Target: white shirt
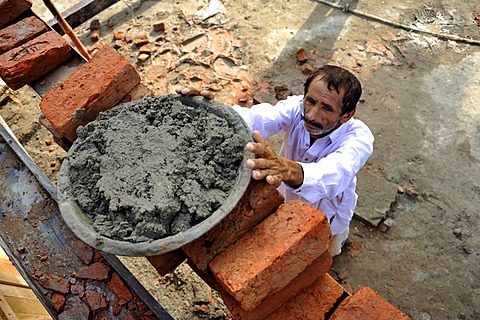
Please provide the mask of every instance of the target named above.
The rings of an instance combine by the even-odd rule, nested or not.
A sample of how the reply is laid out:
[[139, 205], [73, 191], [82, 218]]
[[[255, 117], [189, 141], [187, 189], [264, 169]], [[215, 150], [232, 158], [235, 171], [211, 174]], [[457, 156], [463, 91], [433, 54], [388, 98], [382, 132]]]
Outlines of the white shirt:
[[255, 105], [250, 108], [241, 107], [237, 105], [233, 107], [245, 121], [251, 130], [258, 130], [266, 138], [280, 132], [286, 132], [280, 153], [281, 156], [297, 162], [302, 166], [304, 174], [303, 184], [295, 190], [286, 184], [282, 183], [278, 190], [285, 196], [286, 202], [294, 199], [298, 199], [311, 205], [327, 215], [333, 235], [342, 233], [346, 231], [353, 216], [358, 197], [355, 192], [356, 186], [356, 176], [373, 152], [373, 135], [369, 129], [362, 121], [352, 118], [325, 137], [318, 139], [310, 147], [310, 134], [305, 130], [302, 118], [303, 110], [303, 96], [290, 96], [285, 100], [279, 101], [275, 106], [265, 103]]

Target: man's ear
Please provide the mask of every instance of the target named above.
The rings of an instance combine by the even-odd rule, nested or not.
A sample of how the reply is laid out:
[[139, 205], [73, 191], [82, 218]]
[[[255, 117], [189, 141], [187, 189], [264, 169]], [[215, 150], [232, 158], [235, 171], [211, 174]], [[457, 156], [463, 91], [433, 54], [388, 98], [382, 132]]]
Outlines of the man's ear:
[[340, 119], [340, 123], [342, 123], [342, 124], [346, 122], [352, 117], [353, 117], [356, 111], [356, 109], [353, 110], [342, 115]]

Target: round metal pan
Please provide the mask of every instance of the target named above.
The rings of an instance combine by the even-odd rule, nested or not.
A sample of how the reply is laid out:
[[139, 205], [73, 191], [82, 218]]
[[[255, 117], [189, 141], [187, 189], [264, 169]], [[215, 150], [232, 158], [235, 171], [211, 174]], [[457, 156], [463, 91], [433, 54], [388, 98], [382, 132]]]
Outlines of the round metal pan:
[[[248, 151], [244, 150], [243, 159], [239, 168], [236, 180], [226, 200], [211, 216], [183, 232], [160, 239], [136, 243], [125, 241], [114, 240], [101, 235], [94, 230], [91, 220], [72, 198], [73, 191], [69, 179], [69, 155], [75, 153], [76, 144], [74, 143], [63, 162], [59, 173], [57, 187], [59, 209], [63, 218], [72, 231], [84, 242], [97, 249], [112, 254], [126, 256], [146, 256], [159, 255], [179, 248], [197, 239], [216, 225], [230, 213], [243, 195], [250, 181], [251, 171], [246, 166], [246, 160], [252, 156]], [[250, 130], [242, 118], [230, 107], [199, 97], [191, 97], [179, 95], [168, 95], [180, 100], [183, 104], [200, 108], [204, 108], [228, 121], [237, 133], [246, 135], [247, 140], [251, 140]]]

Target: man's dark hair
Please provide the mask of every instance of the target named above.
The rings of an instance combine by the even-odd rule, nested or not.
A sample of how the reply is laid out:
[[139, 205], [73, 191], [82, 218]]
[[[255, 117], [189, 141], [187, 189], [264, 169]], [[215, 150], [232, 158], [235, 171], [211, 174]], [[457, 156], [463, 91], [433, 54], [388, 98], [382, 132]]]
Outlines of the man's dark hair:
[[328, 90], [335, 89], [337, 93], [340, 93], [340, 88], [344, 88], [345, 92], [342, 102], [342, 115], [355, 109], [356, 105], [360, 98], [362, 93], [362, 88], [358, 79], [350, 72], [340, 67], [329, 65], [325, 65], [309, 75], [304, 85], [304, 95], [306, 95], [312, 81], [319, 76], [326, 82]]

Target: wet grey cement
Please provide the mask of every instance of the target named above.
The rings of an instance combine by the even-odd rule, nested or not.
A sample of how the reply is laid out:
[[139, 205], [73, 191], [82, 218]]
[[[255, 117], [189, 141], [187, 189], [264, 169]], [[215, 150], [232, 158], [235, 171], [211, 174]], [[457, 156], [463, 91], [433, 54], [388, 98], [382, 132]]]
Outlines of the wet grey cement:
[[70, 165], [69, 174], [74, 200], [92, 221], [94, 229], [103, 236], [119, 241], [141, 242], [159, 239], [184, 231], [206, 219], [222, 205], [235, 182], [248, 139], [244, 133], [236, 133], [229, 122], [223, 117], [203, 108], [184, 104], [171, 95], [154, 97], [119, 105], [103, 113], [94, 121], [78, 129], [78, 138], [75, 143], [73, 153], [68, 155]]

